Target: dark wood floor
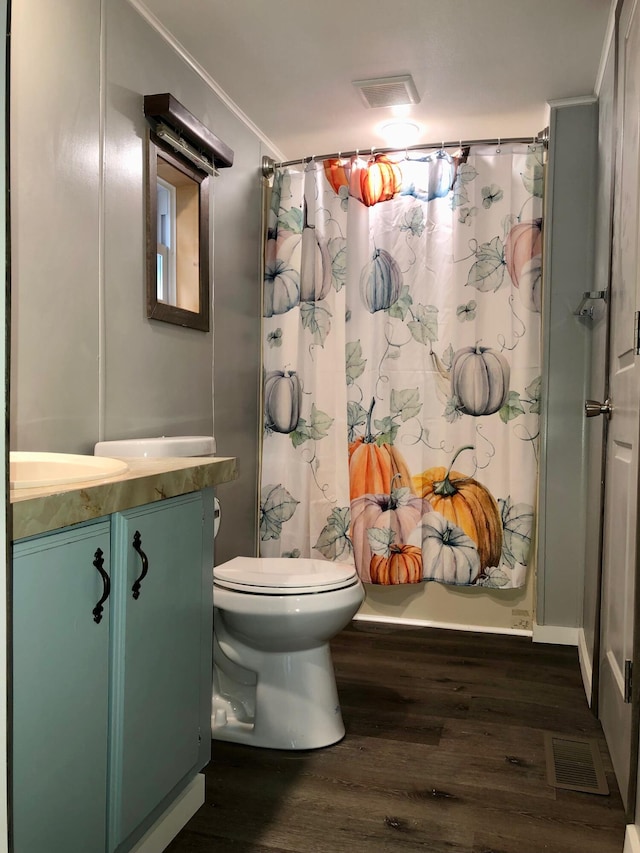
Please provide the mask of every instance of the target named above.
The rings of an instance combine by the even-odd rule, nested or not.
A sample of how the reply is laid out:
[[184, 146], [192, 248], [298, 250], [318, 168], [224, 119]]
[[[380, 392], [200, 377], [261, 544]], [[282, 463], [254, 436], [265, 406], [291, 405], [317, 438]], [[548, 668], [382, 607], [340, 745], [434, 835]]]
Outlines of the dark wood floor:
[[[397, 853], [622, 853], [625, 815], [600, 727], [586, 705], [575, 648], [534, 644], [526, 638], [355, 623], [331, 643], [347, 735], [339, 745], [305, 754], [266, 750], [213, 742], [213, 761], [206, 771], [206, 803], [168, 848], [169, 853]], [[598, 738], [612, 794], [604, 796], [561, 790], [547, 785], [543, 731]]]

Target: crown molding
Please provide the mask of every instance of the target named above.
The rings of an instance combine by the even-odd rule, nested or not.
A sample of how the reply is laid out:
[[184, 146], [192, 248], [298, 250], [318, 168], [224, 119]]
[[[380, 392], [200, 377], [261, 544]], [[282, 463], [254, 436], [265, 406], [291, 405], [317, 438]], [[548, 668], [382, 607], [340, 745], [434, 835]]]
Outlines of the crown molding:
[[550, 108], [557, 108], [582, 105], [591, 105], [597, 103], [598, 99], [595, 95], [587, 95], [582, 96], [550, 100], [547, 102]]
[[241, 109], [226, 93], [204, 68], [146, 6], [142, 0], [128, 0], [128, 2], [145, 21], [180, 57], [217, 96], [237, 119], [244, 124], [262, 143], [270, 149], [276, 159], [285, 160], [284, 156], [279, 149]]
[[594, 87], [594, 92], [599, 95], [601, 89], [610, 51], [614, 43], [616, 27], [617, 11], [619, 0], [612, 0], [610, 8], [608, 21], [602, 48], [599, 66]]

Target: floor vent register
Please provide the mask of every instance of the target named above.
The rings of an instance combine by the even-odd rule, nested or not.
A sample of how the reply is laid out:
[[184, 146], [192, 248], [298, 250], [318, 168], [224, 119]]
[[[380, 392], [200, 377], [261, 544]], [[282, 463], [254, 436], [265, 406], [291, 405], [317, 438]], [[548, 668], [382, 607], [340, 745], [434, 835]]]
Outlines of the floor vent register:
[[547, 780], [550, 785], [559, 788], [588, 793], [607, 795], [609, 790], [603, 765], [599, 752], [598, 742], [594, 739], [571, 737], [545, 732], [544, 736], [547, 774]]

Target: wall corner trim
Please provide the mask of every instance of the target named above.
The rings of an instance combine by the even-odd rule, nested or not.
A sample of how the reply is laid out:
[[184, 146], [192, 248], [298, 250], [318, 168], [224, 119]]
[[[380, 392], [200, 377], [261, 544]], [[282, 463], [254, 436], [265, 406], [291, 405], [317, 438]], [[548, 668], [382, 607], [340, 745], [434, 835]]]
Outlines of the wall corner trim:
[[579, 645], [579, 629], [574, 627], [557, 626], [549, 625], [539, 625], [534, 622], [533, 631], [533, 642], [542, 643], [577, 646]]
[[625, 839], [623, 853], [640, 853], [640, 827], [636, 824], [631, 824], [626, 827]]
[[594, 92], [599, 95], [602, 85], [608, 59], [609, 52], [615, 40], [616, 16], [618, 0], [612, 0], [610, 8], [608, 21], [602, 48], [599, 65], [594, 86]]
[[182, 59], [220, 99], [231, 112], [261, 141], [273, 151], [276, 159], [282, 162], [286, 159], [284, 155], [275, 145], [224, 91], [204, 68], [146, 6], [142, 0], [128, 0], [129, 3], [154, 31], [164, 39], [167, 43]]
[[591, 706], [592, 700], [593, 678], [593, 662], [588, 647], [583, 627], [578, 630], [578, 654], [584, 690], [589, 706]]

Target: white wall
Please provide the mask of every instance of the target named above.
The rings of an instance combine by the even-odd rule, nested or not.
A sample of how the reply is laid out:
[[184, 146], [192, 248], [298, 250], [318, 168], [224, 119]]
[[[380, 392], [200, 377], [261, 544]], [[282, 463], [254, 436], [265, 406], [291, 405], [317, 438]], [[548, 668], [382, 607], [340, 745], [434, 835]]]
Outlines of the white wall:
[[[11, 169], [13, 220], [11, 439], [12, 448], [91, 453], [96, 440], [154, 434], [210, 433], [213, 428], [213, 386], [216, 404], [215, 430], [219, 454], [240, 457], [241, 478], [222, 493], [224, 519], [217, 545], [218, 560], [255, 551], [259, 366], [260, 161], [263, 143], [224, 103], [192, 66], [125, 0], [66, 0], [62, 5], [25, 0], [15, 4], [12, 43]], [[214, 331], [207, 333], [145, 319], [144, 178], [146, 124], [142, 104], [144, 95], [168, 91], [235, 151], [234, 165], [214, 180]]]
[[545, 190], [543, 326], [543, 400], [541, 426], [540, 490], [538, 512], [538, 578], [536, 620], [540, 625], [573, 629], [575, 636], [582, 621], [582, 593], [584, 584], [586, 524], [586, 423], [584, 412], [592, 322], [575, 316], [584, 292], [593, 290], [597, 153], [598, 106], [594, 97], [551, 103], [549, 156]]
[[11, 81], [11, 214], [12, 260], [11, 443], [14, 449], [39, 449], [82, 452], [88, 450], [98, 431], [98, 268], [100, 143], [99, 87], [100, 3], [75, 0], [58, 5], [22, 0], [12, 8]]

